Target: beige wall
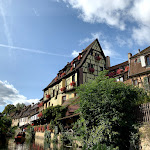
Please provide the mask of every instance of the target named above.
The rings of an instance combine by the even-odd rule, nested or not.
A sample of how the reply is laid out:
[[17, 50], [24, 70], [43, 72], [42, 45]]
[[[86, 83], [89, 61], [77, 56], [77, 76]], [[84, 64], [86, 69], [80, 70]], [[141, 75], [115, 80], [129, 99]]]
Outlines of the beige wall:
[[11, 123], [12, 128], [13, 126], [17, 126], [19, 122], [19, 119], [12, 119], [12, 125]]
[[[58, 105], [62, 105], [62, 97], [65, 96], [66, 96], [66, 99], [69, 99], [74, 97], [74, 92], [70, 92], [64, 93], [60, 90], [62, 87], [66, 87], [66, 90], [72, 89], [74, 87], [69, 84], [72, 82], [72, 75], [70, 76], [69, 77], [65, 79], [61, 79], [63, 80], [59, 83], [50, 88], [46, 91], [45, 90], [44, 96], [44, 100], [48, 99], [46, 98], [46, 94], [50, 94], [51, 95], [51, 99], [46, 103], [44, 105], [44, 109], [46, 109], [48, 107], [53, 105], [54, 106]], [[77, 86], [77, 73], [75, 73], [75, 80]], [[53, 98], [53, 90], [55, 90], [55, 95]], [[56, 98], [56, 94], [58, 90], [57, 100]]]

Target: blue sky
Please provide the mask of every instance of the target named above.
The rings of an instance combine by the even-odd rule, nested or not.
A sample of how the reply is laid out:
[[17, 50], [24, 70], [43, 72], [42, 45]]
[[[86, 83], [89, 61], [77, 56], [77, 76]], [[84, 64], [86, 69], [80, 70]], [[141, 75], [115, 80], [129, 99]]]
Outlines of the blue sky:
[[127, 54], [130, 52], [134, 54], [138, 52], [138, 48], [142, 50], [150, 45], [150, 0], [113, 0], [115, 1], [107, 0], [56, 0], [22, 0], [21, 1], [15, 0], [1, 0], [0, 3], [0, 78], [0, 110], [1, 112], [6, 104], [11, 103], [15, 104], [21, 102], [28, 104], [32, 102], [37, 102], [43, 95], [42, 89], [46, 87], [56, 75], [61, 68], [62, 68], [78, 54], [83, 49], [91, 43], [96, 38], [98, 38], [106, 56], [110, 56], [112, 66], [127, 60]]

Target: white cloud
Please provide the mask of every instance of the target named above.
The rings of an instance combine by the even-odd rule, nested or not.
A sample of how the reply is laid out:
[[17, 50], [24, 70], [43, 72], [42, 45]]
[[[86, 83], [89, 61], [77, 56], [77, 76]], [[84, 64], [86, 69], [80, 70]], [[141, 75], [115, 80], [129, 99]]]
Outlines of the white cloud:
[[[74, 9], [78, 10], [78, 15], [83, 21], [91, 23], [104, 23], [110, 26], [119, 28], [120, 30], [124, 30], [126, 29], [130, 31], [131, 35], [131, 39], [127, 41], [126, 39], [126, 42], [130, 44], [131, 47], [133, 41], [138, 44], [140, 45], [149, 44], [150, 40], [148, 39], [150, 31], [150, 0], [99, 0], [58, 0], [65, 2], [67, 6], [68, 4]], [[83, 41], [84, 42], [88, 42], [88, 38]]]
[[78, 56], [80, 52], [79, 51], [73, 50], [72, 55], [71, 53], [72, 57], [77, 57]]
[[130, 38], [129, 40], [128, 38], [126, 39], [122, 38], [124, 37], [118, 36], [116, 37], [116, 41], [120, 47], [126, 46], [127, 48], [127, 46], [131, 48], [133, 44], [133, 40]]
[[27, 97], [24, 97], [26, 96], [20, 94], [18, 90], [11, 84], [10, 84], [6, 81], [4, 81], [4, 82], [0, 80], [0, 105], [3, 105], [11, 103], [15, 105], [18, 103], [25, 103], [27, 105], [31, 104], [32, 102], [36, 103], [40, 100], [38, 99], [27, 99]]
[[134, 0], [133, 6], [130, 11], [130, 14], [134, 20], [138, 23], [138, 27], [135, 27], [133, 28], [132, 37], [134, 40], [134, 41], [140, 45], [141, 45], [145, 44], [150, 43], [150, 37], [149, 39], [150, 31], [150, 1], [148, 0], [136, 0], [135, 2]]
[[149, 39], [150, 33], [150, 27], [149, 26], [145, 26], [144, 25], [140, 26], [140, 28], [134, 28], [133, 31], [132, 38], [140, 45], [146, 44], [149, 43], [150, 45], [150, 37]]
[[79, 17], [83, 19], [83, 21], [93, 23], [105, 23], [112, 26], [115, 26], [123, 30], [125, 29], [125, 24], [123, 18], [122, 20], [122, 16], [124, 16], [124, 11], [129, 5], [131, 0], [112, 0], [114, 1], [106, 0], [63, 0], [65, 3], [70, 4], [72, 8], [79, 10]]

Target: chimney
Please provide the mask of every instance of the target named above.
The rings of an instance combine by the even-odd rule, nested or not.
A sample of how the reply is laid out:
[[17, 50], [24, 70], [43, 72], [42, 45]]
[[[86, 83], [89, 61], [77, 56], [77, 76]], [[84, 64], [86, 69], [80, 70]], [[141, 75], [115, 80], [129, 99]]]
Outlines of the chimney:
[[138, 49], [138, 53], [140, 53], [140, 49]]
[[67, 66], [69, 63], [70, 62], [67, 62]]
[[107, 70], [110, 66], [110, 57], [108, 56], [106, 56], [106, 68]]
[[131, 61], [130, 59], [132, 56], [132, 54], [130, 53], [128, 53], [128, 61], [129, 65]]

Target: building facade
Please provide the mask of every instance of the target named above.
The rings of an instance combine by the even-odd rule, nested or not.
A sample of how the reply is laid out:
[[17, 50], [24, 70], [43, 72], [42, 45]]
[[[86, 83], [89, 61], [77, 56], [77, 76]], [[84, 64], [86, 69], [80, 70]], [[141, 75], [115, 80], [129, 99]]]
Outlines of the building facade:
[[133, 55], [130, 53], [128, 53], [128, 61], [122, 63], [111, 67], [109, 69], [109, 77], [117, 78], [116, 79], [116, 81], [120, 81], [129, 84], [131, 84], [138, 87], [143, 88], [147, 91], [150, 91], [150, 47], [147, 47], [147, 48], [141, 51], [139, 49], [137, 54]]
[[75, 87], [85, 83], [91, 80], [95, 79], [99, 72], [109, 68], [110, 66], [110, 60], [108, 56], [106, 58], [101, 47], [98, 40], [97, 39], [94, 41], [86, 48], [75, 58], [70, 62], [68, 62], [66, 66], [58, 72], [57, 76], [53, 79], [51, 83], [42, 91], [44, 91], [44, 95], [42, 99], [41, 100], [41, 112], [43, 108], [44, 109], [45, 109], [50, 106], [62, 105], [64, 102], [68, 100], [76, 97], [75, 88]]

